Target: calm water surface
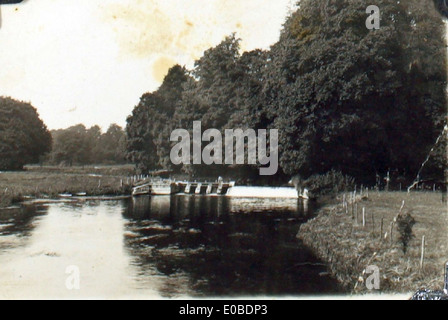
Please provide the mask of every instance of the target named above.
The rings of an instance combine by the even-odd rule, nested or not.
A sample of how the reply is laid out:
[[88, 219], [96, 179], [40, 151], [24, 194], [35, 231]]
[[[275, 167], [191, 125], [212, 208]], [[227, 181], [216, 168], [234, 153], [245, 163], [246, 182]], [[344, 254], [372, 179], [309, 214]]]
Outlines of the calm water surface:
[[[339, 289], [335, 281], [325, 275], [326, 269], [296, 238], [300, 225], [313, 215], [313, 207], [294, 199], [233, 199], [223, 197], [174, 196], [170, 197], [143, 197], [130, 200], [106, 202], [92, 201], [74, 204], [61, 203], [29, 207], [14, 210], [0, 211], [0, 298], [172, 298], [195, 297], [289, 296], [337, 293]], [[65, 272], [70, 265], [79, 268], [80, 290], [67, 290], [66, 281], [73, 274]]]

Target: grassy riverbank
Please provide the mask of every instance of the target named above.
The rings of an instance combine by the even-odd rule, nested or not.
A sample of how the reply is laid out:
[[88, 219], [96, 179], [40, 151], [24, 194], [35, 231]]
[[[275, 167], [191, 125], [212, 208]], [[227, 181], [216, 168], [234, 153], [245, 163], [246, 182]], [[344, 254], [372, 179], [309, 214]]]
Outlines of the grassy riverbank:
[[[68, 168], [48, 167], [27, 167], [26, 171], [18, 172], [0, 172], [0, 208], [4, 208], [29, 198], [58, 198], [60, 194], [70, 194], [85, 193], [89, 196], [108, 196], [129, 194], [130, 190], [126, 183], [126, 178], [134, 173], [132, 166], [102, 166], [100, 167], [72, 167]], [[124, 185], [121, 184], [123, 179]]]
[[[323, 260], [327, 262], [332, 273], [349, 292], [356, 293], [367, 293], [366, 281], [369, 275], [365, 274], [365, 269], [369, 266], [377, 266], [380, 270], [381, 287], [379, 293], [412, 293], [420, 288], [437, 289], [443, 289], [444, 264], [448, 259], [448, 224], [447, 203], [442, 201], [442, 193], [410, 193], [374, 192], [369, 195], [368, 199], [357, 198], [358, 218], [356, 218], [356, 205], [349, 204], [347, 210], [343, 204], [343, 196], [338, 198], [337, 202], [323, 207], [319, 212], [317, 217], [302, 226], [297, 236]], [[405, 205], [403, 209], [403, 213], [409, 212], [417, 222], [413, 229], [414, 236], [409, 244], [407, 254], [403, 252], [396, 224], [392, 224], [400, 211], [403, 201]], [[422, 241], [424, 235], [426, 239], [425, 252], [423, 269], [420, 269]], [[365, 207], [365, 226], [363, 226], [362, 212]], [[381, 220], [384, 228], [381, 234]], [[393, 225], [391, 238], [391, 225]]]

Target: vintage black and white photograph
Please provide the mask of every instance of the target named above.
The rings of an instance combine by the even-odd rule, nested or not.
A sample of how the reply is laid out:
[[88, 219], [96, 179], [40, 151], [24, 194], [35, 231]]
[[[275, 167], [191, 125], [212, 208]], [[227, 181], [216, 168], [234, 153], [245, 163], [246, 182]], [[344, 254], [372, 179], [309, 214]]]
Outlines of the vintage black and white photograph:
[[244, 299], [253, 301], [318, 299], [385, 300], [448, 300], [448, 199], [447, 195], [448, 127], [448, 1], [442, 0], [47, 0], [0, 0], [0, 300], [128, 300], [196, 301], [173, 310], [173, 314], [213, 317], [219, 315], [274, 315], [267, 302], [207, 308], [197, 301]]

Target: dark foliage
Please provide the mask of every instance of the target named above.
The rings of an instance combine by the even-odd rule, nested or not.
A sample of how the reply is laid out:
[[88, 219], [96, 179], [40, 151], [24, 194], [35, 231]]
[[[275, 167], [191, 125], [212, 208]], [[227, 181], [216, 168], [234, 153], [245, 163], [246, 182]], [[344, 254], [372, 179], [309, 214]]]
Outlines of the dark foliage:
[[[381, 29], [369, 31], [365, 25], [367, 15], [364, 11], [371, 2], [363, 0], [302, 0], [299, 8], [286, 21], [279, 41], [268, 51], [255, 50], [241, 54], [238, 40], [233, 34], [217, 46], [206, 51], [190, 72], [177, 65], [171, 69], [159, 90], [144, 95], [128, 121], [128, 158], [143, 170], [166, 169], [185, 172], [195, 176], [210, 176], [227, 168], [199, 165], [173, 168], [169, 159], [171, 131], [176, 128], [191, 129], [193, 121], [202, 120], [203, 130], [214, 128], [222, 131], [229, 128], [280, 129], [280, 165], [279, 177], [298, 174], [305, 178], [334, 170], [353, 177], [360, 183], [374, 185], [377, 175], [384, 177], [390, 171], [402, 172], [406, 182], [414, 179], [446, 123], [446, 66], [445, 25], [431, 0], [380, 0], [375, 3], [381, 10]], [[423, 174], [427, 177], [442, 179], [446, 162], [443, 140], [435, 149]], [[248, 175], [254, 168], [246, 165]]]
[[403, 248], [403, 252], [406, 254], [408, 247], [409, 242], [414, 238], [413, 229], [413, 228], [416, 223], [415, 219], [412, 217], [411, 213], [408, 212], [404, 214], [400, 214], [397, 219], [397, 228], [400, 235], [400, 241], [402, 244]]
[[355, 186], [355, 181], [353, 178], [333, 170], [325, 174], [314, 175], [309, 178], [305, 181], [303, 185], [309, 190], [311, 195], [317, 197], [325, 195], [335, 195], [341, 192], [351, 191]]
[[25, 164], [31, 164], [38, 163], [43, 155], [51, 150], [52, 140], [50, 133], [40, 118], [35, 108], [28, 103], [18, 101], [10, 98], [0, 97], [0, 170], [21, 170]]
[[100, 127], [94, 126], [89, 129], [80, 124], [66, 129], [56, 130], [52, 131], [54, 143], [52, 152], [48, 156], [46, 160], [51, 164], [58, 165], [65, 165], [69, 166], [76, 165], [103, 164], [122, 164], [126, 162], [125, 157], [126, 135], [122, 128], [115, 124], [111, 125], [106, 133], [102, 133]]

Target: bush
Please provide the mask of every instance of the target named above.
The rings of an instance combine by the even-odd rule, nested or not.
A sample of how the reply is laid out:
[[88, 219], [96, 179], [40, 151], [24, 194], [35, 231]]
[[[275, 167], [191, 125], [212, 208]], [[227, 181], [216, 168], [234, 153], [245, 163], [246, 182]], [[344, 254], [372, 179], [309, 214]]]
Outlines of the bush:
[[400, 214], [397, 219], [397, 228], [400, 235], [399, 239], [403, 246], [403, 253], [406, 254], [409, 242], [414, 238], [413, 229], [413, 227], [416, 223], [415, 219], [412, 216], [408, 211], [406, 214]]
[[339, 193], [343, 191], [352, 190], [355, 185], [355, 181], [352, 177], [345, 175], [337, 171], [333, 170], [325, 174], [315, 175], [307, 179], [304, 183], [304, 187], [308, 189], [310, 193], [313, 197], [316, 197], [328, 195], [334, 195]]

